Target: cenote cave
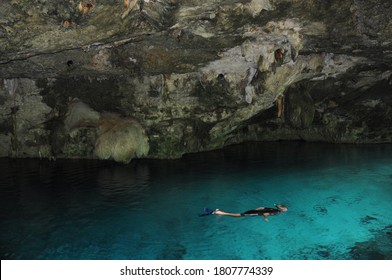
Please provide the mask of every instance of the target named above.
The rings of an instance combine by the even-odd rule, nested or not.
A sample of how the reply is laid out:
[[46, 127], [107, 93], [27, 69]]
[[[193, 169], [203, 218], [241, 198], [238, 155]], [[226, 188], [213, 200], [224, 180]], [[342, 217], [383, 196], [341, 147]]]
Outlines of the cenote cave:
[[[392, 260], [392, 2], [379, 0], [205, 0], [68, 0], [2, 0], [0, 6], [0, 256], [8, 260], [53, 259], [154, 260]], [[205, 208], [239, 213], [260, 207], [273, 207], [284, 203], [289, 211], [267, 218], [242, 216], [238, 218], [213, 214], [204, 216]]]

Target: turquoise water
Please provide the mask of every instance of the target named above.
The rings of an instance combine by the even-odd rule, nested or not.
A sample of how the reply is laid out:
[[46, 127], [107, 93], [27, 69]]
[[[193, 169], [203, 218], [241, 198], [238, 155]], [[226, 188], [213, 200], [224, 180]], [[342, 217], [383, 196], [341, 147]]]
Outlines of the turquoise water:
[[[63, 160], [52, 162], [33, 160], [18, 160], [0, 159], [0, 219], [0, 253], [2, 259], [278, 259], [392, 259], [392, 145], [340, 145], [280, 142], [259, 144], [251, 143], [227, 148], [222, 150], [186, 156], [178, 160], [144, 160], [122, 165], [110, 162]], [[265, 223], [261, 217], [234, 218], [214, 215], [203, 217], [197, 215], [205, 207], [238, 213], [261, 206], [271, 207], [275, 203], [285, 203], [290, 211], [271, 218]]]

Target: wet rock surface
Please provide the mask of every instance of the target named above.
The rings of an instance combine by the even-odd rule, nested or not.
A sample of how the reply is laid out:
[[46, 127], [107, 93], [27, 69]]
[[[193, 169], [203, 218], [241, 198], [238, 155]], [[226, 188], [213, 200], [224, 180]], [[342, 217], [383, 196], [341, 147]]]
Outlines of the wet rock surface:
[[147, 157], [174, 158], [187, 153], [219, 148], [230, 144], [253, 140], [264, 141], [289, 140], [324, 141], [340, 143], [390, 143], [392, 139], [392, 23], [390, 18], [392, 3], [385, 1], [346, 0], [342, 1], [252, 0], [201, 1], [185, 0], [112, 1], [104, 0], [67, 1], [25, 0], [5, 0], [0, 3], [0, 127], [0, 156], [57, 158], [62, 157], [94, 158], [96, 141], [99, 135], [97, 127], [85, 126], [76, 128], [72, 133], [64, 128], [70, 100], [78, 99], [102, 116], [108, 113], [137, 121], [145, 132], [150, 148]]

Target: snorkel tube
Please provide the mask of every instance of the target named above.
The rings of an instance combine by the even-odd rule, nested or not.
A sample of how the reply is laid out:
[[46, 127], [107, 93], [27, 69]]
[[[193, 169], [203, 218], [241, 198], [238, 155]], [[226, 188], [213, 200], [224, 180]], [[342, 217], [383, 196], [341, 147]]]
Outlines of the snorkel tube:
[[288, 210], [287, 206], [286, 206], [282, 204], [274, 204], [276, 208], [277, 208], [279, 212], [287, 212]]

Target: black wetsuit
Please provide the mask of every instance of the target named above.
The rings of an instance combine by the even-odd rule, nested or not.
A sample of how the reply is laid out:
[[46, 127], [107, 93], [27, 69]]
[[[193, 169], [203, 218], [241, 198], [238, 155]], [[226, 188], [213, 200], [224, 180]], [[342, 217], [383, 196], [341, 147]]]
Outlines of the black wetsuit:
[[276, 208], [264, 208], [262, 209], [257, 209], [249, 210], [243, 213], [241, 213], [241, 216], [261, 216], [267, 213], [268, 214], [274, 216], [272, 215], [276, 215], [280, 214], [280, 210]]

